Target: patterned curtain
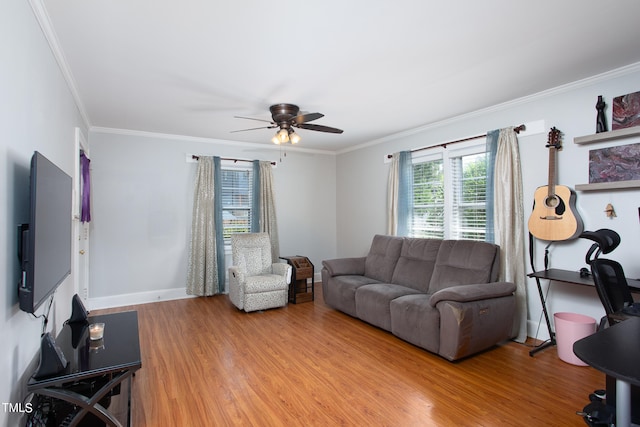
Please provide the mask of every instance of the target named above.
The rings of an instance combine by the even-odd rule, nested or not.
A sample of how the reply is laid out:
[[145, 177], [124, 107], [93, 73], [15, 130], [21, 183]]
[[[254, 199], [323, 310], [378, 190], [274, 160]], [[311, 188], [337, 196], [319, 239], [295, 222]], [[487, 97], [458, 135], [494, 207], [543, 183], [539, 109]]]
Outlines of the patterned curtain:
[[[279, 261], [279, 243], [275, 205], [272, 167], [270, 161], [259, 161], [259, 224], [260, 228], [259, 231], [268, 233], [271, 241], [272, 259], [274, 263]], [[254, 187], [254, 193], [256, 192]]]
[[410, 151], [404, 151], [393, 154], [389, 176], [388, 185], [388, 220], [387, 235], [408, 236], [411, 230], [410, 226], [412, 213], [413, 199], [413, 193], [412, 189], [413, 181], [413, 171]]
[[[198, 163], [198, 168], [195, 182], [190, 249], [186, 292], [191, 295], [210, 296], [220, 292], [216, 243], [216, 225], [214, 212], [213, 157], [200, 156]], [[224, 275], [224, 266], [222, 269]]]
[[487, 232], [491, 231], [492, 239], [501, 246], [500, 275], [500, 280], [516, 283], [516, 320], [513, 326], [512, 334], [517, 342], [524, 342], [527, 337], [527, 298], [526, 293], [524, 215], [521, 165], [517, 135], [513, 127], [487, 132], [487, 148], [488, 156], [487, 171]]

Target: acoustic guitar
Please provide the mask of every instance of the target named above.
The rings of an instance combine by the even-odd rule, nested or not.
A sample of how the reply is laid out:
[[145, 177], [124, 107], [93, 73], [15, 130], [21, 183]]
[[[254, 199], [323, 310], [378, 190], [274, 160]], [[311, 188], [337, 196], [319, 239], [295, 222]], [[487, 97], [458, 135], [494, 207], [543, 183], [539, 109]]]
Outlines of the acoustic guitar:
[[534, 207], [528, 223], [529, 230], [532, 235], [541, 240], [552, 241], [559, 241], [572, 239], [577, 237], [583, 232], [583, 223], [575, 208], [575, 202], [576, 196], [574, 191], [568, 187], [561, 185], [556, 185], [556, 159], [557, 151], [561, 148], [560, 131], [554, 127], [549, 132], [547, 146], [549, 150], [549, 164], [548, 185], [537, 188], [534, 194]]

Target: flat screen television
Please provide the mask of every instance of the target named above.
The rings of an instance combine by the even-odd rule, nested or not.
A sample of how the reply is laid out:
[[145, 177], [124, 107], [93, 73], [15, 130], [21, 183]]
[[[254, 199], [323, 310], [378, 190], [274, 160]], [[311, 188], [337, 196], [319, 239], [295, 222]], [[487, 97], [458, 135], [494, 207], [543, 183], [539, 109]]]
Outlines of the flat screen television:
[[30, 217], [28, 224], [22, 224], [19, 229], [18, 253], [22, 270], [22, 278], [18, 288], [19, 305], [21, 310], [32, 314], [48, 299], [71, 272], [72, 240], [72, 178], [44, 156], [36, 151], [32, 156], [30, 168]]

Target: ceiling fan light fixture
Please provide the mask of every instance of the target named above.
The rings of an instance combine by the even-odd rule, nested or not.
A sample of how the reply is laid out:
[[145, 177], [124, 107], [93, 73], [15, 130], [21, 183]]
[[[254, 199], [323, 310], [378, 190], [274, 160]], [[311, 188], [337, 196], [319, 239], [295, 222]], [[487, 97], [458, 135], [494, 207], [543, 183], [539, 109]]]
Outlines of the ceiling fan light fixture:
[[289, 135], [288, 130], [283, 128], [284, 129], [280, 129], [276, 134], [276, 136], [280, 143], [285, 143], [289, 142]]
[[289, 132], [289, 139], [292, 144], [297, 144], [299, 141], [300, 143], [301, 137], [296, 133], [295, 133], [293, 129], [290, 129]]
[[271, 140], [274, 144], [279, 145], [288, 143], [295, 144], [301, 142], [301, 137], [295, 133], [293, 127], [315, 131], [341, 134], [343, 130], [327, 126], [309, 123], [325, 116], [320, 113], [308, 113], [300, 114], [300, 110], [297, 105], [283, 103], [271, 105], [270, 110], [272, 116], [272, 120], [267, 120], [248, 117], [236, 116], [238, 118], [250, 119], [269, 123], [269, 126], [264, 126], [255, 128], [236, 130], [231, 132], [249, 131], [259, 129], [270, 129], [279, 128]]

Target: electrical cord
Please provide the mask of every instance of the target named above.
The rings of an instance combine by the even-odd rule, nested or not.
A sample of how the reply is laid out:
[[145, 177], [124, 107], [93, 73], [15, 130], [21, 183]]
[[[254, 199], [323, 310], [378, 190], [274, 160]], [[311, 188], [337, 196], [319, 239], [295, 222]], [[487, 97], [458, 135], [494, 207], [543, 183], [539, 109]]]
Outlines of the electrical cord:
[[41, 335], [42, 336], [46, 333], [46, 329], [48, 324], [49, 318], [50, 313], [54, 299], [55, 293], [51, 295], [48, 306], [44, 313], [36, 316], [34, 313], [30, 313], [31, 315], [34, 319], [38, 319], [42, 318], [43, 320]]

